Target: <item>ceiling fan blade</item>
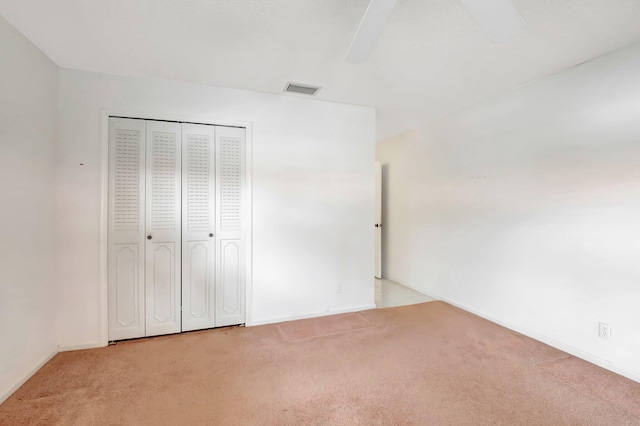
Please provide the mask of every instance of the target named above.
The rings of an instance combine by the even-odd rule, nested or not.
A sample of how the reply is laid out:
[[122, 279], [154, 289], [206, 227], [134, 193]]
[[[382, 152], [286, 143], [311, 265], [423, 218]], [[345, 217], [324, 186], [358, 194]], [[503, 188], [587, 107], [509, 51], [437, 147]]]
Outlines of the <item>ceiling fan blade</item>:
[[396, 0], [371, 0], [356, 33], [346, 56], [347, 61], [354, 64], [361, 63], [368, 58], [376, 44], [387, 22], [396, 3]]
[[524, 20], [515, 8], [510, 0], [460, 0], [490, 41], [497, 43], [505, 42], [509, 40], [519, 33], [523, 28], [524, 24]]

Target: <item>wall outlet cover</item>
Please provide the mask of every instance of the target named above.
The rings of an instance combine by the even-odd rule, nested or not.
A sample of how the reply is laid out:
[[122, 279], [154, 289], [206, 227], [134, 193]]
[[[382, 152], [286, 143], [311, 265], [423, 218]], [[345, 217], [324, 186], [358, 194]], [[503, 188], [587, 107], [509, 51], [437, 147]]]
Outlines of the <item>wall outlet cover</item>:
[[611, 336], [611, 326], [608, 324], [601, 322], [599, 324], [599, 337], [603, 338], [604, 339], [610, 340]]

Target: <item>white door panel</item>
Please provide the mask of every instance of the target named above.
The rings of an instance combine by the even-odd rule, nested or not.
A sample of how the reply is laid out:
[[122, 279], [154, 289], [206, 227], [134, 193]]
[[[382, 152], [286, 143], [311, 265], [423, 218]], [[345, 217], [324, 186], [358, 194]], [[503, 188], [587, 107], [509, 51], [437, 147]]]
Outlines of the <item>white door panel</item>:
[[219, 316], [225, 321], [230, 321], [230, 318], [242, 314], [241, 276], [240, 269], [240, 242], [237, 238], [233, 240], [220, 240], [219, 246], [221, 275], [218, 284], [221, 303], [219, 307], [222, 311]]
[[108, 260], [109, 340], [115, 340], [140, 337], [145, 336], [144, 305], [144, 242], [145, 156], [144, 152], [145, 122], [137, 120], [109, 118], [109, 156], [108, 237]]
[[217, 173], [216, 177], [217, 235], [218, 246], [216, 264], [216, 326], [224, 326], [245, 323], [245, 294], [244, 253], [243, 226], [242, 219], [246, 203], [244, 188], [246, 184], [245, 161], [245, 129], [225, 127], [216, 127], [216, 157]]
[[182, 307], [182, 331], [210, 328], [216, 326], [214, 313], [215, 303], [214, 281], [215, 277], [215, 149], [214, 126], [183, 124], [182, 129]]
[[375, 267], [374, 276], [377, 278], [382, 278], [382, 199], [382, 167], [380, 162], [375, 162], [375, 223], [374, 227], [375, 239]]
[[146, 129], [146, 235], [146, 336], [181, 332], [180, 304], [181, 238], [181, 170], [180, 153], [181, 127], [179, 123], [148, 121]]

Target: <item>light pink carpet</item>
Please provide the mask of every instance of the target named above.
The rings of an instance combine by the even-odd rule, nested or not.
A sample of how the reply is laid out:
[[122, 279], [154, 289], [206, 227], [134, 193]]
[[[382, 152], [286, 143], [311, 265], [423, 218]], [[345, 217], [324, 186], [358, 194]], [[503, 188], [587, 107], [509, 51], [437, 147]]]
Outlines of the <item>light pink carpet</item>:
[[440, 302], [429, 303], [257, 327], [220, 329], [125, 342], [107, 348], [60, 353], [0, 407], [0, 425], [45, 424], [86, 425], [405, 425], [640, 425], [640, 385], [552, 348]]
[[315, 337], [319, 337], [373, 326], [363, 316], [358, 313], [346, 313], [346, 314], [326, 316], [317, 318], [278, 323], [277, 327], [281, 332], [286, 340], [295, 340]]

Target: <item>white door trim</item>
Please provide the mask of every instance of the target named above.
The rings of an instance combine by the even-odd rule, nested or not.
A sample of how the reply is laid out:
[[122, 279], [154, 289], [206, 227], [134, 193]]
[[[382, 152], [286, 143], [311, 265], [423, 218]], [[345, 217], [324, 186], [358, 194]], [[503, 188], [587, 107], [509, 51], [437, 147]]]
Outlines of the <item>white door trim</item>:
[[382, 166], [380, 162], [376, 160], [375, 165], [375, 226], [374, 230], [375, 236], [375, 261], [374, 276], [377, 278], [382, 278], [382, 202]]
[[245, 286], [245, 324], [249, 326], [253, 325], [252, 310], [252, 239], [253, 219], [252, 210], [253, 162], [252, 149], [253, 133], [252, 122], [235, 122], [220, 120], [215, 120], [205, 117], [170, 115], [158, 112], [122, 110], [107, 110], [103, 109], [100, 113], [101, 119], [101, 187], [99, 277], [100, 295], [99, 299], [100, 339], [99, 346], [108, 346], [108, 261], [108, 202], [109, 128], [109, 116], [156, 120], [164, 120], [221, 126], [242, 127], [246, 129], [245, 151], [246, 159], [246, 183], [245, 194], [247, 206], [243, 213], [243, 223], [248, 224], [245, 228]]

